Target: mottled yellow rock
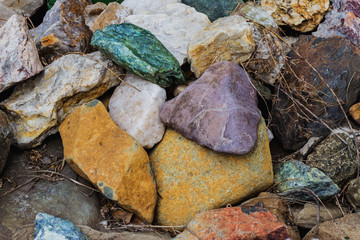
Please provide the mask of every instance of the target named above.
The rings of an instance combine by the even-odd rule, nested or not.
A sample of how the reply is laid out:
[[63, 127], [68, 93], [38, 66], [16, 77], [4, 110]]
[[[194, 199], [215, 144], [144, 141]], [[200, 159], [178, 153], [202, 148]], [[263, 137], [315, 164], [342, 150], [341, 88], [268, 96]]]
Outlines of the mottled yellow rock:
[[267, 188], [273, 183], [273, 175], [271, 158], [266, 127], [263, 120], [259, 122], [258, 133], [258, 141], [253, 151], [245, 155], [234, 155], [218, 153], [199, 145], [195, 142], [187, 139], [172, 129], [167, 130], [163, 139], [155, 148], [150, 155], [150, 161], [156, 178], [158, 194], [162, 197], [158, 199], [156, 211], [156, 223], [164, 225], [185, 225], [198, 213], [206, 210], [219, 208], [228, 204], [232, 204], [236, 203], [252, 194], [258, 193]]
[[59, 129], [63, 143], [64, 149], [64, 156], [69, 165], [81, 176], [87, 179], [97, 186], [107, 198], [117, 201], [121, 207], [136, 214], [141, 217], [149, 223], [151, 223], [153, 219], [156, 202], [156, 186], [153, 178], [151, 174], [151, 170], [147, 153], [132, 137], [122, 130], [113, 122], [105, 108], [99, 100], [94, 100], [78, 108], [64, 120]]
[[282, 0], [261, 0], [261, 6], [274, 18], [278, 25], [288, 25], [293, 29], [302, 32], [306, 32], [311, 31], [317, 27], [323, 18], [330, 5], [330, 0], [290, 0], [286, 1]]
[[355, 103], [357, 104], [352, 105], [349, 110], [349, 112], [353, 119], [359, 124], [360, 124], [360, 103]]
[[221, 18], [215, 21], [204, 29], [198, 32], [190, 41], [188, 47], [188, 60], [191, 65], [191, 70], [195, 73], [196, 77], [200, 77], [205, 70], [213, 63], [219, 61], [231, 61], [238, 63], [248, 60], [255, 49], [255, 45], [251, 28], [244, 18], [237, 15]]

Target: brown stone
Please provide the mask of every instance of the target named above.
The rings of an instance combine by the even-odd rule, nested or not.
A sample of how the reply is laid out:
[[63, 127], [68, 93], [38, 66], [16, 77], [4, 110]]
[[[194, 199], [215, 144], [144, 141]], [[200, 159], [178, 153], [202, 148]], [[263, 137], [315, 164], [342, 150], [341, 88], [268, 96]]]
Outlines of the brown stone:
[[98, 187], [105, 196], [110, 199], [118, 202], [121, 207], [143, 218], [146, 222], [151, 223], [153, 219], [157, 195], [155, 183], [151, 173], [148, 155], [141, 145], [135, 141], [132, 137], [122, 130], [112, 121], [110, 116], [103, 105], [98, 100], [94, 100], [78, 108], [64, 120], [59, 129], [62, 139], [64, 147], [64, 156], [66, 160], [75, 171], [81, 176], [89, 180]]
[[352, 105], [349, 110], [349, 112], [353, 119], [359, 124], [360, 124], [360, 103], [355, 103], [357, 104]]
[[8, 123], [8, 120], [6, 114], [2, 111], [0, 111], [0, 173], [1, 173], [4, 167], [7, 160], [8, 155], [10, 150], [10, 146], [12, 141], [13, 136], [12, 132]]

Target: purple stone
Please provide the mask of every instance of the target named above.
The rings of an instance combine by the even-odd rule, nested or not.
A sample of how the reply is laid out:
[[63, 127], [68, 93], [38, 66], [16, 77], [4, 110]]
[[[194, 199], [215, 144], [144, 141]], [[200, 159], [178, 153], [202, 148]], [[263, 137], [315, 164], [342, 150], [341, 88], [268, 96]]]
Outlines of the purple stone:
[[208, 147], [213, 150], [226, 153], [245, 154], [251, 151], [257, 142], [257, 128], [261, 115], [260, 111], [257, 106], [257, 96], [256, 91], [253, 87], [249, 77], [245, 70], [233, 62], [222, 61], [214, 64], [209, 67], [201, 77], [189, 86], [177, 97], [167, 102], [161, 107], [160, 116], [161, 120], [167, 125], [176, 130], [184, 136], [195, 141], [201, 145]]

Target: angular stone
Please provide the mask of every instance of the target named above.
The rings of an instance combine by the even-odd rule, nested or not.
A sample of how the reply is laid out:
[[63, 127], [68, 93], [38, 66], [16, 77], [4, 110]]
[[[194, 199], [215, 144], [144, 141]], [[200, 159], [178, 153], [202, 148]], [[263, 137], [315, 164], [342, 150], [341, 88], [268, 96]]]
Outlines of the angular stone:
[[275, 170], [275, 174], [276, 182], [279, 183], [277, 186], [278, 191], [283, 192], [285, 196], [305, 200], [310, 200], [314, 199], [311, 194], [308, 190], [312, 191], [319, 198], [323, 200], [331, 197], [337, 194], [340, 190], [338, 186], [327, 176], [322, 172], [316, 168], [312, 168], [301, 162], [296, 160], [292, 160], [282, 164], [282, 165]]
[[51, 63], [53, 60], [58, 58], [69, 52], [84, 52], [89, 46], [91, 38], [91, 32], [85, 24], [85, 7], [90, 3], [86, 0], [58, 0], [53, 7], [46, 14], [41, 24], [36, 28], [36, 32], [31, 30], [31, 34], [36, 38], [36, 45], [38, 49], [40, 57], [44, 58], [47, 63]]
[[2, 20], [5, 21], [9, 19], [12, 15], [17, 14], [22, 15], [26, 17], [29, 17], [36, 13], [39, 8], [43, 5], [44, 1], [42, 0], [21, 0], [21, 2], [20, 2], [16, 0], [0, 0], [0, 27], [2, 24]]
[[70, 112], [76, 107], [90, 100], [98, 97], [112, 87], [118, 85], [120, 81], [114, 74], [119, 72], [112, 62], [108, 60], [98, 51], [87, 56], [78, 54], [72, 54], [66, 55], [50, 64], [45, 68], [44, 72], [16, 87], [11, 96], [0, 104], [2, 108], [7, 112], [11, 126], [14, 132], [15, 138], [15, 144], [23, 148], [29, 148], [40, 144], [45, 137], [57, 132], [57, 127]]
[[311, 31], [317, 27], [323, 18], [330, 5], [330, 0], [307, 0], [303, 1], [293, 0], [286, 1], [268, 0], [261, 0], [261, 7], [265, 9], [276, 21], [280, 26], [286, 25], [290, 26], [294, 30], [302, 32], [307, 32]]
[[180, 0], [144, 0], [140, 1], [128, 0], [124, 0], [121, 5], [122, 5], [129, 8], [133, 11], [133, 14], [138, 14], [144, 12], [155, 12], [160, 8], [168, 4], [175, 3], [179, 3], [182, 1]]
[[325, 16], [325, 21], [319, 25], [317, 31], [312, 33], [315, 37], [326, 37], [341, 36], [345, 37], [351, 41], [355, 46], [360, 47], [360, 2], [357, 0], [332, 0], [332, 9]]
[[349, 182], [346, 193], [346, 197], [349, 202], [356, 212], [360, 212], [360, 182], [359, 178], [355, 178]]
[[11, 144], [13, 137], [13, 135], [10, 127], [8, 121], [6, 114], [4, 112], [0, 111], [0, 175], [1, 173], [7, 160], [10, 149]]
[[349, 113], [355, 121], [359, 124], [360, 124], [360, 103], [355, 103], [357, 104], [352, 105], [349, 110]]
[[102, 12], [106, 9], [107, 5], [105, 3], [101, 2], [97, 2], [96, 4], [87, 5], [85, 8], [84, 13], [85, 23], [90, 29], [94, 22]]
[[91, 45], [95, 46], [108, 57], [116, 63], [143, 78], [157, 84], [162, 87], [168, 87], [172, 85], [182, 84], [186, 82], [182, 71], [176, 59], [151, 32], [135, 25], [128, 23], [121, 24], [114, 24], [108, 26], [101, 31], [96, 31], [91, 41]]
[[181, 3], [175, 3], [171, 4], [168, 4], [161, 8], [160, 8], [153, 12], [144, 12], [141, 14], [131, 15], [126, 18], [125, 22], [134, 24], [148, 30], [158, 38], [162, 43], [174, 56], [178, 61], [180, 65], [184, 64], [186, 61], [188, 44], [193, 36], [198, 32], [208, 26], [211, 23], [206, 15], [198, 12], [193, 8]]
[[82, 233], [80, 229], [75, 226], [69, 221], [61, 219], [45, 213], [37, 213], [35, 220], [35, 236], [34, 240], [58, 239], [70, 239], [87, 240], [91, 240], [87, 236]]
[[325, 138], [322, 142], [316, 146], [314, 150], [307, 158], [306, 164], [312, 167], [314, 167], [320, 170], [332, 179], [339, 187], [343, 187], [347, 182], [350, 179], [357, 173], [358, 163], [357, 155], [356, 150], [355, 139], [352, 137], [350, 129], [344, 130], [340, 128], [336, 128], [327, 138]]
[[124, 22], [126, 17], [132, 14], [132, 11], [128, 8], [119, 4], [119, 3], [115, 2], [111, 2], [104, 11], [102, 11], [100, 15], [95, 19], [94, 23], [90, 26], [90, 29], [93, 33], [97, 30], [101, 30], [107, 26], [111, 24], [120, 24]]
[[[275, 135], [282, 143], [285, 149], [297, 150], [301, 148], [307, 141], [311, 137], [324, 137], [328, 135], [330, 131], [323, 123], [324, 122], [331, 128], [338, 126], [345, 120], [345, 116], [339, 105], [340, 103], [346, 112], [356, 99], [360, 90], [360, 73], [358, 70], [358, 64], [360, 61], [360, 50], [353, 45], [350, 41], [342, 37], [324, 38], [318, 38], [311, 36], [300, 36], [299, 40], [292, 45], [292, 49], [287, 56], [290, 62], [284, 70], [284, 77], [286, 80], [286, 87], [283, 85], [278, 87], [279, 92], [273, 107], [271, 114], [273, 118], [272, 124], [277, 127], [273, 128]], [[295, 53], [297, 52], [302, 56], [300, 57]], [[337, 98], [333, 95], [337, 94]]]
[[230, 15], [235, 8], [236, 8], [238, 4], [243, 3], [243, 1], [241, 0], [224, 0], [220, 1], [214, 0], [182, 0], [182, 4], [183, 3], [195, 8], [198, 11], [204, 13], [208, 16], [211, 21], [214, 21], [220, 18]]
[[258, 140], [254, 150], [245, 155], [234, 155], [217, 153], [201, 146], [190, 140], [184, 137], [172, 129], [167, 129], [163, 139], [150, 154], [151, 165], [157, 182], [157, 192], [162, 197], [158, 199], [156, 211], [156, 222], [163, 225], [185, 225], [198, 213], [206, 210], [219, 208], [228, 204], [234, 204], [251, 195], [268, 188], [273, 183], [273, 178], [271, 158], [267, 133], [263, 119], [258, 126]]
[[235, 15], [233, 16], [225, 17], [217, 20], [204, 29], [198, 32], [190, 41], [188, 47], [188, 60], [191, 65], [191, 70], [195, 73], [196, 77], [200, 77], [210, 65], [217, 61], [231, 61], [238, 63], [248, 60], [255, 49], [255, 46], [250, 25], [246, 21], [243, 17]]
[[236, 239], [240, 240], [255, 239], [263, 240], [270, 239], [284, 240], [290, 238], [285, 224], [281, 223], [274, 215], [264, 208], [259, 208], [233, 207], [231, 208], [225, 208], [206, 211], [199, 214], [188, 224], [186, 230], [175, 238], [174, 240], [186, 240], [209, 239]]
[[202, 77], [189, 86], [177, 97], [167, 102], [161, 107], [160, 118], [167, 125], [176, 130], [184, 136], [195, 141], [201, 145], [208, 147], [215, 151], [227, 153], [245, 154], [253, 149], [257, 141], [257, 128], [261, 115], [260, 111], [257, 107], [257, 97], [255, 89], [253, 88], [248, 75], [243, 69], [233, 62], [217, 62], [210, 67], [202, 76]]
[[360, 213], [352, 213], [354, 214], [349, 214], [344, 217], [329, 221], [319, 224], [318, 234], [315, 226], [308, 234], [306, 234], [303, 240], [312, 240], [315, 238], [319, 239], [332, 240], [347, 239], [351, 240], [354, 239], [358, 239], [360, 235], [360, 227], [359, 223], [360, 219]]
[[146, 222], [151, 223], [153, 219], [156, 202], [156, 186], [153, 178], [151, 174], [151, 170], [147, 153], [130, 135], [120, 129], [112, 120], [105, 108], [97, 99], [81, 106], [68, 116], [61, 125], [59, 130], [61, 135], [64, 147], [64, 157], [71, 167], [81, 176], [89, 180], [100, 189], [106, 197], [116, 202], [123, 208], [143, 218]]
[[0, 93], [10, 87], [39, 73], [44, 69], [40, 61], [38, 53], [34, 42], [29, 34], [29, 32], [25, 18], [19, 15], [13, 15], [6, 23], [5, 25], [0, 28]]
[[157, 85], [142, 79], [128, 72], [124, 80], [128, 85], [123, 83], [116, 88], [110, 99], [109, 106], [109, 113], [114, 122], [123, 130], [129, 134], [139, 142], [144, 148], [152, 148], [157, 143], [161, 141], [165, 131], [165, 125], [161, 122], [159, 114], [161, 105], [165, 103], [166, 99], [166, 91]]

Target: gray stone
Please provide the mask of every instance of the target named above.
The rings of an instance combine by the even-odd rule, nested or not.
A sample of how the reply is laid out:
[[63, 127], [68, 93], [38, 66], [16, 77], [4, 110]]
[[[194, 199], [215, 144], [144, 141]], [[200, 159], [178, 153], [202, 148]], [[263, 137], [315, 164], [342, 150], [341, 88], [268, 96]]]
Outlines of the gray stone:
[[[88, 56], [77, 54], [70, 54], [62, 57], [46, 67], [43, 73], [31, 79], [16, 87], [11, 96], [0, 105], [8, 114], [9, 120], [15, 136], [15, 144], [23, 148], [33, 147], [40, 144], [45, 137], [57, 132], [57, 128], [62, 121], [74, 108], [100, 96], [110, 88], [119, 84], [121, 82], [115, 74], [119, 73], [118, 69], [111, 61], [106, 59], [100, 52], [94, 52]], [[112, 69], [112, 72], [108, 69]]]
[[222, 61], [224, 62], [218, 62], [209, 67], [203, 76], [189, 86], [175, 98], [165, 103], [161, 108], [160, 117], [165, 124], [176, 130], [184, 136], [197, 142], [201, 145], [208, 147], [213, 150], [226, 153], [245, 154], [252, 150], [256, 143], [257, 139], [257, 127], [261, 116], [260, 111], [257, 107], [257, 97], [255, 89], [251, 85], [250, 79], [246, 72], [235, 63]]
[[13, 136], [13, 135], [9, 126], [6, 114], [4, 112], [0, 111], [0, 175], [1, 173], [7, 160], [10, 149], [11, 144]]
[[95, 21], [99, 16], [107, 7], [108, 6], [104, 3], [102, 2], [98, 2], [95, 4], [87, 5], [84, 11], [85, 23], [89, 28], [93, 25]]
[[140, 1], [128, 0], [124, 0], [121, 5], [122, 5], [131, 9], [132, 9], [133, 13], [134, 14], [138, 14], [144, 12], [153, 12], [162, 7], [165, 5], [172, 3], [179, 3], [182, 1], [180, 0], [144, 0]]
[[[12, 15], [17, 14], [24, 15], [25, 17], [29, 17], [36, 13], [37, 10], [44, 4], [44, 0], [23, 0], [19, 1], [15, 0], [0, 0], [0, 19], [6, 20], [8, 20]], [[2, 25], [2, 21], [0, 20], [0, 26]]]
[[360, 178], [356, 178], [352, 180], [349, 183], [346, 193], [346, 197], [349, 202], [356, 212], [360, 212]]
[[0, 29], [0, 92], [1, 92], [9, 88], [15, 84], [27, 79], [39, 73], [44, 69], [40, 61], [36, 46], [29, 34], [28, 26], [25, 18], [19, 15], [13, 15]]

